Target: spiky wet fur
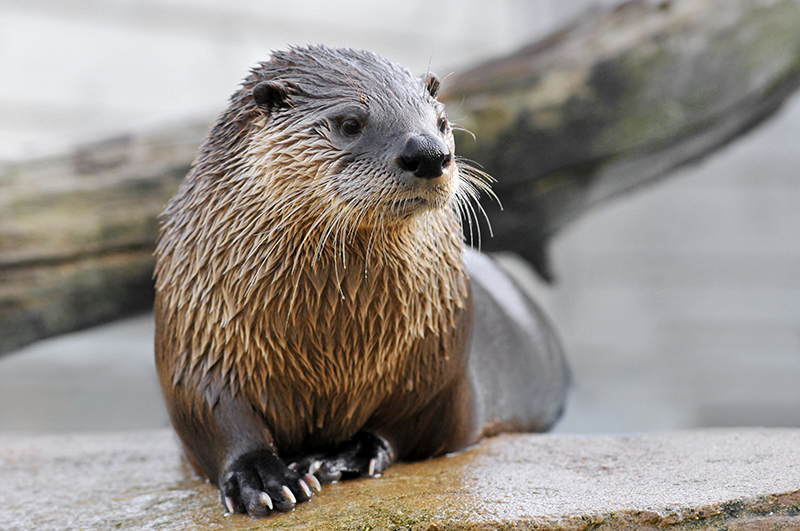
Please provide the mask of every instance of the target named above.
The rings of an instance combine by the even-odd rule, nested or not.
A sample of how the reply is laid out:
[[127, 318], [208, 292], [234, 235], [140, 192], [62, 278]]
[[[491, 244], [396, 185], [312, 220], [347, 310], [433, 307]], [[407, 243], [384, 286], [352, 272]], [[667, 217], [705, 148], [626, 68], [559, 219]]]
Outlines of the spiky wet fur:
[[[306, 113], [333, 103], [313, 91], [336, 82], [364, 105], [386, 83], [418, 83], [420, 92], [409, 99], [411, 105], [434, 105], [434, 100], [408, 72], [370, 53], [313, 48], [285, 51], [253, 71], [212, 130], [183, 186], [167, 207], [157, 251], [157, 362], [167, 402], [192, 404], [193, 409], [213, 408], [223, 393], [244, 397], [264, 420], [276, 450], [285, 451], [346, 440], [362, 427], [393, 421], [380, 416], [390, 402], [396, 419], [420, 406], [408, 396], [433, 397], [466, 364], [465, 344], [469, 335], [470, 290], [464, 264], [459, 212], [472, 213], [468, 200], [484, 182], [478, 173], [457, 170], [442, 189], [431, 193], [424, 207], [416, 208], [408, 191], [397, 187], [383, 162], [368, 158], [356, 159], [333, 145], [326, 124], [299, 120]], [[252, 88], [263, 79], [282, 79], [294, 92], [287, 110], [268, 114], [253, 103]], [[401, 90], [386, 97], [405, 97]], [[311, 71], [297, 71], [297, 62]], [[370, 77], [358, 73], [368, 66]]]

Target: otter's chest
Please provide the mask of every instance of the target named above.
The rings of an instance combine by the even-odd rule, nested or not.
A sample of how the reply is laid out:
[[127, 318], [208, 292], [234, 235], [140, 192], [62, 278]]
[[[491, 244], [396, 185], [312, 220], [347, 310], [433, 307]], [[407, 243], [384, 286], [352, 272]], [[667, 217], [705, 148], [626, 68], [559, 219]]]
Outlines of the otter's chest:
[[[421, 407], [442, 384], [451, 364], [459, 363], [456, 355], [442, 346], [450, 343], [459, 306], [448, 290], [445, 298], [438, 279], [421, 289], [406, 277], [387, 271], [369, 273], [349, 267], [346, 271], [323, 278], [305, 271], [293, 286], [291, 296], [277, 301], [263, 314], [272, 322], [264, 328], [266, 345], [263, 361], [270, 367], [268, 381], [263, 387], [267, 403], [280, 405], [265, 412], [279, 432], [275, 434], [283, 446], [319, 444], [341, 440], [343, 433], [351, 435], [366, 425], [375, 414], [395, 402], [404, 405], [395, 409], [397, 415]], [[283, 326], [274, 317], [290, 317]]]

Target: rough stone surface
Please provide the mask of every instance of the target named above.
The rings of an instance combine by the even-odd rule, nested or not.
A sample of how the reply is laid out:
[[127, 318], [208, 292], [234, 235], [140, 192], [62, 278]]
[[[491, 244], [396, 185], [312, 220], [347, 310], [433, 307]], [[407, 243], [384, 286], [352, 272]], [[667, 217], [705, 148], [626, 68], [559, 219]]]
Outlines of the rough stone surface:
[[713, 430], [606, 436], [520, 435], [495, 437], [457, 456], [394, 466], [382, 478], [351, 481], [325, 487], [313, 500], [289, 514], [280, 514], [257, 521], [241, 515], [225, 516], [215, 488], [195, 476], [183, 460], [174, 436], [170, 430], [96, 435], [0, 436], [0, 530], [146, 529], [216, 529], [224, 530], [287, 529], [399, 529], [422, 530], [471, 529], [726, 529], [735, 530], [800, 529], [800, 429], [764, 430]]

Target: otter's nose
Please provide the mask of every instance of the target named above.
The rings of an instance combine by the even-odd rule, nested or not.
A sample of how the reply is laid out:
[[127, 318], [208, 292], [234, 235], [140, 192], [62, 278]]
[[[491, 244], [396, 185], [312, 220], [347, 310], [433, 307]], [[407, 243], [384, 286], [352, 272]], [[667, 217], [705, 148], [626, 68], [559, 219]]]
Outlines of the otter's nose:
[[409, 139], [398, 159], [399, 166], [405, 170], [413, 173], [416, 177], [430, 179], [437, 178], [443, 174], [443, 169], [450, 163], [452, 156], [448, 147], [440, 138], [432, 135], [417, 135]]

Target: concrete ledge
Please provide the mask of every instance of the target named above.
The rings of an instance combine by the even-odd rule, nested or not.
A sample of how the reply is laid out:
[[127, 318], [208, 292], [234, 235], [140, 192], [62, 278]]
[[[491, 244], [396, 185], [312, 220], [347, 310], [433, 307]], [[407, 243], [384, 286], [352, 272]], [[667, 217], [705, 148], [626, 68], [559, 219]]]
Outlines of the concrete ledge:
[[328, 487], [292, 513], [259, 520], [224, 515], [215, 488], [196, 477], [183, 461], [171, 430], [97, 435], [0, 436], [0, 530], [144, 529], [289, 529], [409, 529], [413, 530], [488, 529], [728, 529], [733, 530], [800, 529], [800, 429], [763, 430], [711, 430], [611, 436], [523, 435], [497, 437], [457, 456], [392, 467], [383, 478], [345, 482]]

